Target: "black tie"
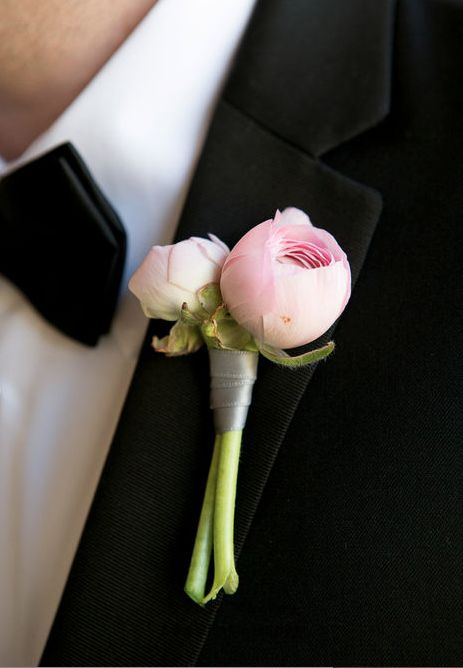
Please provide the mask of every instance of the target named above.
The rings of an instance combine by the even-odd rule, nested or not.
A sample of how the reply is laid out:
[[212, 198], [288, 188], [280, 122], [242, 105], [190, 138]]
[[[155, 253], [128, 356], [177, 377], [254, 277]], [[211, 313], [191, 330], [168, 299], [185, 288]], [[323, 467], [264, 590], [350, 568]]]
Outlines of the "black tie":
[[18, 286], [44, 318], [67, 335], [87, 345], [96, 345], [100, 336], [108, 331], [116, 305], [124, 263], [126, 247], [126, 235], [121, 221], [96, 184], [74, 147], [67, 142], [8, 175], [0, 182], [0, 272]]

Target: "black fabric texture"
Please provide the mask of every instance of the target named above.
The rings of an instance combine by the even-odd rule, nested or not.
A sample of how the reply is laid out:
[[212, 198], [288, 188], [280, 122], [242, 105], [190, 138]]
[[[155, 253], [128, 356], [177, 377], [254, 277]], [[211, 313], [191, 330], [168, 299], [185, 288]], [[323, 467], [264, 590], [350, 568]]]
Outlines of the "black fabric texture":
[[67, 142], [13, 172], [0, 180], [0, 271], [20, 288], [39, 312], [51, 323], [67, 335], [87, 345], [95, 345], [101, 335], [108, 332], [117, 301], [125, 258], [126, 246], [125, 230], [117, 215], [96, 184], [75, 148]]
[[[290, 372], [262, 362], [243, 446], [237, 494], [237, 544], [240, 587], [237, 593], [200, 610], [182, 594], [214, 437], [209, 413], [207, 360], [205, 353], [174, 360], [154, 355], [148, 341], [160, 325], [153, 322], [42, 662], [46, 665], [371, 666], [457, 666], [462, 664], [463, 588], [463, 457], [461, 442], [463, 408], [461, 228], [462, 88], [460, 82], [463, 42], [463, 6], [460, 2], [407, 0], [397, 3], [391, 97], [388, 82], [367, 115], [375, 127], [325, 154], [322, 163], [308, 155], [308, 145], [257, 115], [258, 104], [241, 99], [236, 69], [220, 104], [182, 216], [178, 238], [212, 231], [231, 244], [249, 227], [289, 204], [308, 210], [315, 224], [331, 230], [347, 250], [357, 281], [350, 303], [334, 331], [335, 354], [314, 370]], [[361, 8], [377, 6], [382, 26], [392, 26], [390, 3], [351, 3], [359, 19], [346, 21], [346, 2], [329, 2], [328, 30], [337, 11], [352, 45], [352, 26], [365, 24]], [[289, 21], [289, 2], [259, 4], [242, 48], [253, 38], [252, 58], [268, 53], [258, 44], [260, 16], [268, 26], [267, 9], [270, 4]], [[316, 3], [294, 3], [293, 25], [284, 22], [287, 50], [303, 9]], [[363, 123], [354, 112], [343, 122], [338, 141], [351, 137]], [[328, 34], [321, 22], [307, 22], [307, 44]], [[339, 26], [331, 57], [339, 45], [341, 86], [347, 54]], [[293, 80], [294, 98], [287, 97], [288, 115], [298, 102], [311, 106]], [[383, 73], [391, 65], [390, 42], [383, 40]], [[365, 56], [364, 68], [378, 68], [378, 61]], [[241, 74], [256, 100], [260, 91]], [[384, 209], [375, 231], [381, 204], [376, 190], [382, 193]], [[242, 50], [236, 62], [240, 72], [245, 70]], [[379, 123], [390, 98], [390, 114]], [[311, 144], [313, 154], [327, 143]]]
[[391, 59], [385, 56], [390, 50], [394, 2], [384, 0], [366, 1], [314, 0], [264, 0], [255, 14], [239, 52], [236, 64], [224, 93], [225, 98], [276, 134], [313, 155], [319, 155], [379, 122], [388, 111], [391, 79], [390, 73]]

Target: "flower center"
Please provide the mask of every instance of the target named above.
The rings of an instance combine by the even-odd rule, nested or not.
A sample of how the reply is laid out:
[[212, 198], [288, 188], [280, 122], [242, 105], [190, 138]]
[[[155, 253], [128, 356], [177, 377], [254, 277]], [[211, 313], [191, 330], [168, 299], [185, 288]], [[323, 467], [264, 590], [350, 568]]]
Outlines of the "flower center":
[[275, 258], [278, 262], [288, 264], [293, 264], [306, 269], [314, 269], [328, 266], [335, 261], [333, 256], [327, 249], [321, 248], [314, 243], [299, 240], [281, 239], [278, 245], [278, 249]]

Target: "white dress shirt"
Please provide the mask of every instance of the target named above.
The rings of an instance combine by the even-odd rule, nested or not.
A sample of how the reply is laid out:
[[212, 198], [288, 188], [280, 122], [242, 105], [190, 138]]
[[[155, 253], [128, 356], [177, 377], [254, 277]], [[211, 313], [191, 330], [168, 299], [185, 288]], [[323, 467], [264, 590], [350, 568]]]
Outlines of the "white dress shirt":
[[255, 0], [160, 0], [100, 72], [47, 132], [38, 138], [15, 164], [0, 163], [0, 173], [19, 165], [65, 141], [72, 141], [124, 222], [128, 236], [128, 252], [121, 299], [111, 331], [94, 350], [72, 341], [49, 326], [8, 281], [0, 276], [0, 666], [32, 666], [38, 663], [61, 595], [128, 388], [147, 323], [134, 297], [126, 291], [127, 281], [152, 244], [168, 243], [172, 238], [218, 94]]

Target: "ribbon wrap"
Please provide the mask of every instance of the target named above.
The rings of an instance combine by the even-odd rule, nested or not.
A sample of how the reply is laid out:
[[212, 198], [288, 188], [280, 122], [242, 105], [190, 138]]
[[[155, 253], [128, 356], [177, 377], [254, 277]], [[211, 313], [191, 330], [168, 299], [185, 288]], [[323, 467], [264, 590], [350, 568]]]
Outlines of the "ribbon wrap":
[[257, 376], [258, 353], [247, 351], [224, 350], [210, 349], [209, 353], [211, 382], [210, 387], [210, 406], [214, 413], [214, 422], [216, 433], [218, 434], [230, 431], [242, 431], [245, 425], [249, 406], [251, 402], [253, 386]]

